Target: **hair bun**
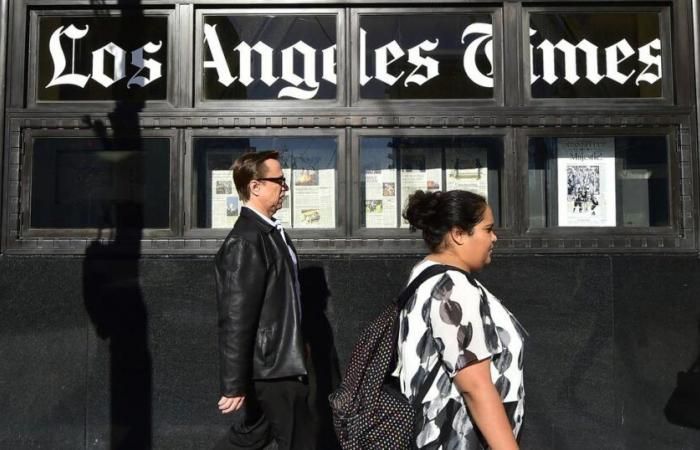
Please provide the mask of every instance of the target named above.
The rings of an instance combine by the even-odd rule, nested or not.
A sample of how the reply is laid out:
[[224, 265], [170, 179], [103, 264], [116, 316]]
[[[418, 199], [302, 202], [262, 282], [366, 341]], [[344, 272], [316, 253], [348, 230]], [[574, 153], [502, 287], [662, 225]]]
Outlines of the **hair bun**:
[[409, 223], [413, 231], [417, 229], [421, 230], [425, 230], [429, 228], [434, 224], [438, 211], [438, 207], [441, 193], [440, 191], [432, 192], [426, 192], [418, 189], [414, 194], [410, 195], [406, 207], [404, 211], [403, 216]]

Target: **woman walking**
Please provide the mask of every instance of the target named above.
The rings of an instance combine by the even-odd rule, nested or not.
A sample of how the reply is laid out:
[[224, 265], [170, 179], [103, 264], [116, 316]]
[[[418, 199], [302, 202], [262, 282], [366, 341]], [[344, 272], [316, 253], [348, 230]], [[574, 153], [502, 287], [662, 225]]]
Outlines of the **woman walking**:
[[[413, 230], [420, 229], [431, 252], [413, 268], [409, 282], [428, 266], [439, 264], [451, 266], [450, 270], [430, 278], [421, 285], [401, 313], [398, 338], [398, 360], [394, 375], [398, 376], [403, 394], [413, 400], [430, 377], [432, 384], [422, 402], [422, 424], [416, 437], [417, 449], [445, 450], [518, 449], [516, 439], [523, 420], [523, 348], [525, 331], [507, 309], [474, 278], [473, 274], [490, 263], [493, 246], [496, 241], [493, 213], [483, 197], [466, 191], [430, 192], [418, 191], [410, 197], [404, 216]], [[428, 376], [439, 363], [438, 376]]]

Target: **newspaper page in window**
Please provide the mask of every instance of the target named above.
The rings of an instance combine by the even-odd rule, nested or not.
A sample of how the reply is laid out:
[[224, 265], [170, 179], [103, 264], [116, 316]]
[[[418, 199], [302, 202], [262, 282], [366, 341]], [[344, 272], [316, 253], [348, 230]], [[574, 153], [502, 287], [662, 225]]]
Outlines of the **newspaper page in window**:
[[585, 138], [559, 138], [557, 147], [558, 153], [557, 162], [558, 194], [558, 226], [607, 227], [616, 225], [615, 160], [614, 138]]
[[[285, 194], [282, 205], [281, 209], [275, 213], [274, 218], [280, 221], [283, 227], [288, 228], [292, 228], [292, 212], [291, 208], [293, 193], [291, 187]], [[292, 172], [291, 168], [283, 168], [283, 174], [288, 183], [291, 183], [291, 178]]]
[[396, 169], [365, 170], [365, 224], [367, 228], [395, 228], [397, 225], [397, 212]]
[[336, 200], [335, 185], [336, 179], [335, 152], [327, 149], [319, 149], [312, 148], [304, 150], [294, 150], [291, 190], [293, 194], [293, 228], [335, 228]]
[[[401, 188], [402, 212], [408, 201], [409, 196], [417, 190], [429, 191], [429, 192], [442, 190], [442, 157], [441, 152], [434, 149], [412, 148], [400, 148], [401, 168], [400, 174], [401, 178]], [[403, 217], [401, 220], [401, 227], [406, 228], [410, 225]]]
[[446, 190], [466, 190], [483, 196], [488, 199], [488, 154], [486, 148], [471, 147], [473, 148], [446, 148]]
[[212, 228], [232, 228], [239, 216], [241, 206], [238, 195], [233, 182], [231, 170], [211, 170], [211, 220]]

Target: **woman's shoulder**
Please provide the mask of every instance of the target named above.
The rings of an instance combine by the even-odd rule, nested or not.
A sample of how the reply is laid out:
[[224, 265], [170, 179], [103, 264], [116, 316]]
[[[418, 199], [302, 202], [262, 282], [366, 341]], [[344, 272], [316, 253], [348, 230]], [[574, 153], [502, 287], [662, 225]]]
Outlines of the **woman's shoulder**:
[[[479, 288], [475, 279], [456, 268], [449, 269], [442, 273], [435, 275], [424, 282], [421, 290], [439, 288], [443, 290], [451, 290], [455, 294], [460, 296], [465, 295], [469, 296], [479, 293]], [[416, 264], [412, 270], [409, 282], [419, 275], [421, 272], [431, 266], [438, 265], [439, 263], [428, 259], [424, 259]]]

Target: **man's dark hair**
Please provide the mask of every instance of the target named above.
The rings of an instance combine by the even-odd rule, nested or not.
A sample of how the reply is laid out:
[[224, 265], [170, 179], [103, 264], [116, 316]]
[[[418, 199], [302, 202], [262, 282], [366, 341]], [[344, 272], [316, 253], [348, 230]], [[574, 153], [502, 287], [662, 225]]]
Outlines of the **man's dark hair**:
[[245, 202], [249, 200], [250, 196], [249, 188], [249, 184], [252, 180], [265, 177], [266, 173], [266, 169], [264, 165], [265, 161], [270, 159], [279, 160], [279, 152], [274, 150], [268, 151], [247, 153], [238, 158], [234, 163], [232, 167], [233, 175], [233, 179], [238, 193], [241, 200]]

